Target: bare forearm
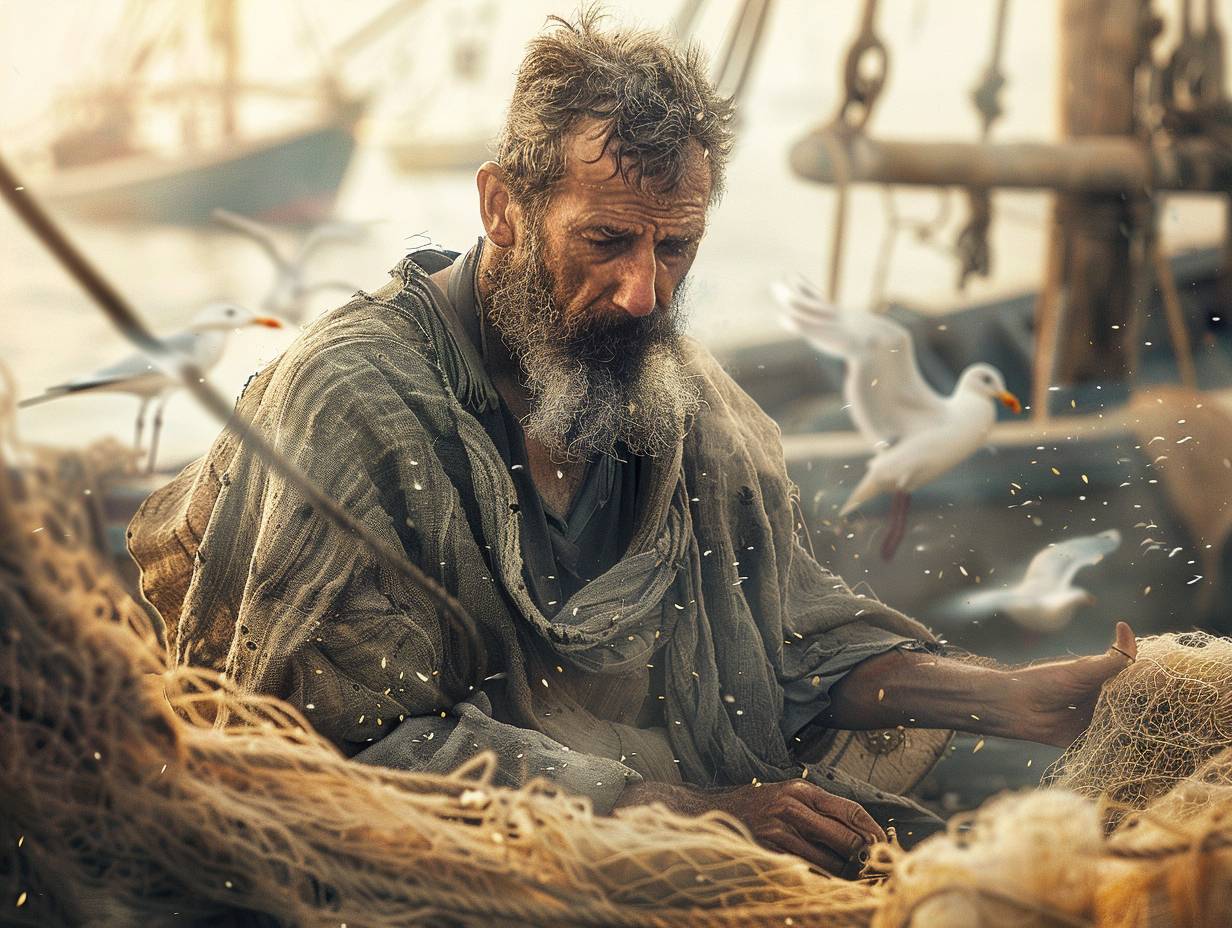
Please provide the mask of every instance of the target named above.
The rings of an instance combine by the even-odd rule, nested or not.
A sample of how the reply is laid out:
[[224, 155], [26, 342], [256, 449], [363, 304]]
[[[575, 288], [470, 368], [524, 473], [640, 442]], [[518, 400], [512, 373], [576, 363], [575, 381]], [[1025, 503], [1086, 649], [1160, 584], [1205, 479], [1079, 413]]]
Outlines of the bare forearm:
[[969, 732], [1019, 738], [1032, 738], [1026, 713], [1013, 707], [1017, 679], [1012, 671], [973, 665], [925, 653], [896, 650], [862, 661], [831, 689], [831, 706], [824, 719], [833, 727], [845, 729], [874, 729], [898, 726], [957, 729]]

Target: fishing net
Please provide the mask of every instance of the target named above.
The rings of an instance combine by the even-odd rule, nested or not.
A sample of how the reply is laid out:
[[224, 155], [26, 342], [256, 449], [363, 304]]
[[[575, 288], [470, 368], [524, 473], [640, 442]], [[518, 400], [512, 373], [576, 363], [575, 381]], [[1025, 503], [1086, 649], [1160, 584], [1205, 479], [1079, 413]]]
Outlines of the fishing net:
[[1086, 733], [1071, 746], [1057, 764], [1051, 783], [1094, 799], [1104, 798], [1114, 816], [1124, 811], [1140, 809], [1191, 776], [1211, 758], [1232, 745], [1232, 640], [1194, 631], [1140, 639], [1137, 662], [1106, 684]]
[[904, 925], [989, 926], [1096, 925], [1120, 928], [1184, 925], [1226, 926], [1232, 922], [1232, 640], [1194, 632], [1141, 638], [1136, 661], [1104, 686], [1087, 732], [1068, 749], [1051, 771], [1048, 788], [994, 798], [974, 813], [954, 818], [945, 833], [908, 852], [888, 845], [876, 849], [874, 866], [891, 874], [887, 893], [872, 922], [875, 928]]
[[[217, 673], [168, 667], [155, 616], [128, 594], [98, 552], [100, 527], [90, 468], [108, 458], [24, 450], [0, 415], [0, 898], [0, 923], [26, 925], [665, 925], [969, 926], [1100, 925], [1120, 928], [1231, 923], [1232, 759], [1227, 732], [1229, 642], [1204, 636], [1166, 636], [1142, 642], [1139, 662], [1105, 689], [1090, 733], [1064, 757], [1056, 788], [1001, 797], [909, 852], [890, 844], [876, 849], [873, 879], [851, 883], [814, 873], [799, 860], [761, 850], [737, 822], [716, 814], [689, 820], [652, 806], [596, 818], [585, 801], [539, 783], [514, 791], [492, 787], [490, 761], [483, 757], [448, 777], [364, 767], [344, 759], [288, 704], [239, 692]], [[1110, 831], [1101, 801], [1106, 794], [1130, 811]]]
[[19, 449], [9, 434], [0, 479], [0, 835], [0, 922], [30, 925], [286, 924], [291, 925], [784, 925], [866, 925], [875, 904], [875, 889], [814, 873], [802, 861], [758, 848], [737, 821], [716, 814], [689, 820], [650, 806], [626, 810], [618, 817], [594, 817], [587, 802], [539, 782], [517, 792], [492, 787], [490, 759], [484, 757], [447, 777], [393, 771], [351, 763], [312, 731], [296, 710], [276, 700], [240, 693], [220, 674], [169, 666], [150, 614], [127, 594], [98, 556], [84, 492], [60, 455]]

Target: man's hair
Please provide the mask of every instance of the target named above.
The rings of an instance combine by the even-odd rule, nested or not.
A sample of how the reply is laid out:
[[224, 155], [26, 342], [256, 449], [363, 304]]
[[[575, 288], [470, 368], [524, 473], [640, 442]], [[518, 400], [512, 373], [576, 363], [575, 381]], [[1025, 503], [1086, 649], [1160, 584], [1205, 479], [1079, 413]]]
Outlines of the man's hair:
[[698, 142], [710, 167], [710, 203], [716, 202], [722, 192], [726, 163], [732, 144], [732, 102], [719, 96], [710, 82], [704, 57], [698, 47], [677, 48], [667, 37], [652, 31], [620, 28], [604, 31], [600, 29], [601, 11], [593, 5], [580, 11], [573, 22], [553, 16], [544, 32], [531, 41], [518, 73], [516, 85], [498, 145], [498, 159], [514, 197], [532, 210], [544, 206], [554, 185], [564, 176], [571, 134], [584, 122], [597, 118], [606, 133], [604, 152], [611, 152], [622, 179], [648, 193], [661, 194], [673, 191], [686, 173], [691, 155], [690, 140]]

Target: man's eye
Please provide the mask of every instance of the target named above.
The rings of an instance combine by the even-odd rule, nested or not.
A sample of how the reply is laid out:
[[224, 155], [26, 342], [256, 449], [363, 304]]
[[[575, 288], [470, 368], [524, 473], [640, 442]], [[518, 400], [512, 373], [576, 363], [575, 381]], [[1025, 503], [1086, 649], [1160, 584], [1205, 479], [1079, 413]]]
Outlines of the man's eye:
[[589, 237], [588, 240], [597, 247], [602, 248], [611, 248], [619, 246], [626, 242], [626, 237], [621, 235], [610, 235], [602, 234], [597, 237]]
[[688, 240], [680, 239], [666, 239], [661, 242], [659, 247], [666, 253], [673, 256], [680, 256], [687, 252], [691, 244]]

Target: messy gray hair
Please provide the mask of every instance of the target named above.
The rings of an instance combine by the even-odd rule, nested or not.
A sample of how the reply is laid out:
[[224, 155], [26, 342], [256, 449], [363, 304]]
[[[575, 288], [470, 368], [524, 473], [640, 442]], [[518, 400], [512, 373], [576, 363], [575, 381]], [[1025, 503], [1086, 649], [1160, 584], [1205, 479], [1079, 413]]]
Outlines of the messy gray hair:
[[515, 198], [531, 209], [541, 207], [564, 174], [570, 134], [583, 122], [597, 118], [607, 135], [603, 151], [611, 153], [623, 180], [650, 194], [673, 192], [687, 171], [692, 140], [700, 144], [709, 165], [711, 184], [709, 200], [713, 205], [722, 193], [726, 162], [732, 146], [732, 101], [719, 97], [709, 80], [704, 56], [696, 46], [680, 49], [661, 33], [623, 28], [600, 31], [601, 10], [592, 5], [580, 11], [572, 22], [553, 15], [543, 33], [531, 41], [520, 68], [506, 120], [499, 139], [497, 159]]

